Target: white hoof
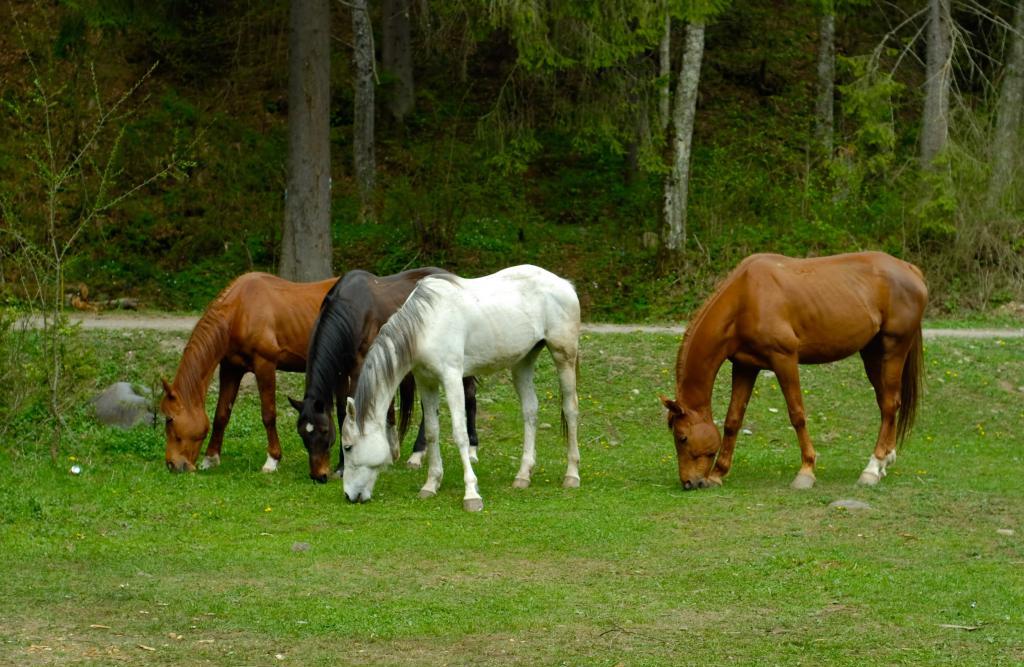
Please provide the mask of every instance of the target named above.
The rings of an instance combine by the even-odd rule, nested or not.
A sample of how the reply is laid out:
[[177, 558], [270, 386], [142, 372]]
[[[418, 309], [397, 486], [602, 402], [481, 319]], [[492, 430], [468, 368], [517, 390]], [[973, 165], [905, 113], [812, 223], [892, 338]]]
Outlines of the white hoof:
[[206, 470], [214, 468], [220, 465], [220, 455], [215, 455], [213, 456], [205, 456], [198, 467], [202, 470]]
[[414, 469], [419, 469], [422, 467], [422, 463], [424, 456], [424, 452], [421, 451], [412, 453], [406, 463], [407, 468]]
[[799, 473], [792, 482], [790, 486], [792, 489], [799, 490], [804, 490], [813, 488], [816, 480], [814, 476], [806, 473]]
[[343, 479], [343, 469], [336, 469], [331, 473], [330, 478], [338, 480]]
[[567, 489], [574, 488], [579, 488], [580, 484], [580, 478], [573, 476], [568, 476], [567, 474], [564, 478], [562, 487]]
[[280, 461], [268, 455], [268, 457], [261, 469], [263, 473], [271, 473], [276, 471]]
[[477, 512], [482, 511], [483, 507], [483, 502], [482, 498], [471, 498], [467, 499], [464, 499], [463, 506], [465, 511], [470, 512]]
[[428, 499], [436, 496], [436, 492], [428, 489], [421, 489], [418, 494], [418, 499]]
[[879, 475], [873, 472], [867, 471], [863, 471], [858, 480], [858, 484], [865, 486], [875, 486], [880, 480]]
[[478, 453], [478, 447], [471, 446], [469, 449], [469, 458], [471, 462], [475, 464], [479, 462]]
[[512, 484], [512, 488], [517, 489], [525, 489], [530, 486], [531, 480], [527, 478], [516, 477]]

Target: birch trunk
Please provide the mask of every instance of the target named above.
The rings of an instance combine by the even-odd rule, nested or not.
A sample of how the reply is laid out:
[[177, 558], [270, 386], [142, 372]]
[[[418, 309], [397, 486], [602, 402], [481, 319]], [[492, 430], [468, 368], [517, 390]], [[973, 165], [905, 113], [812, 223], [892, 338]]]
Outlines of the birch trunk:
[[412, 61], [411, 42], [410, 0], [383, 0], [381, 5], [383, 25], [382, 64], [385, 70], [395, 78], [388, 101], [388, 108], [393, 117], [401, 123], [414, 106], [414, 77]]
[[817, 69], [818, 87], [815, 115], [815, 138], [825, 156], [832, 156], [834, 121], [834, 90], [835, 52], [834, 45], [835, 15], [831, 8], [826, 8], [819, 21], [819, 49]]
[[686, 29], [686, 45], [678, 83], [672, 120], [674, 128], [672, 169], [665, 186], [664, 216], [667, 226], [665, 245], [671, 251], [681, 251], [685, 245], [686, 233], [689, 164], [700, 71], [704, 45], [704, 22], [691, 22]]
[[998, 203], [1014, 179], [1014, 169], [1019, 152], [1021, 123], [1024, 104], [1024, 0], [1018, 0], [1015, 9], [1012, 32], [1009, 37], [1010, 42], [998, 104], [995, 132], [993, 140], [993, 157], [992, 174], [988, 195], [990, 204]]
[[929, 15], [927, 31], [926, 92], [921, 134], [921, 161], [924, 168], [931, 168], [933, 161], [945, 146], [948, 138], [948, 120], [951, 79], [951, 27], [950, 0], [929, 0]]
[[354, 81], [354, 113], [353, 146], [354, 171], [359, 191], [361, 204], [360, 217], [364, 219], [373, 219], [373, 199], [375, 187], [375, 144], [374, 117], [375, 113], [374, 90], [374, 50], [372, 30], [366, 0], [353, 0], [351, 4], [353, 25], [355, 74]]
[[289, 30], [288, 149], [285, 213], [282, 237], [281, 275], [289, 280], [310, 281], [323, 279], [333, 275], [331, 263], [330, 200], [331, 189], [329, 127], [330, 73], [329, 33], [330, 13], [328, 0], [291, 0]]

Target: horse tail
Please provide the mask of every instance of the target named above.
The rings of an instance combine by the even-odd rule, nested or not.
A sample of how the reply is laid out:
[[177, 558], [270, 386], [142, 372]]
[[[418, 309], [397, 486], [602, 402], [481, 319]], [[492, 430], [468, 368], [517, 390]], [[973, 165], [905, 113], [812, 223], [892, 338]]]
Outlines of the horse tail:
[[401, 382], [399, 388], [399, 418], [398, 439], [399, 445], [403, 441], [409, 427], [414, 406], [415, 388], [415, 381], [413, 376], [409, 373]]
[[922, 374], [924, 370], [922, 332], [919, 326], [907, 355], [902, 375], [900, 397], [901, 401], [897, 424], [897, 440], [901, 445], [911, 429], [915, 420], [918, 400], [922, 390]]

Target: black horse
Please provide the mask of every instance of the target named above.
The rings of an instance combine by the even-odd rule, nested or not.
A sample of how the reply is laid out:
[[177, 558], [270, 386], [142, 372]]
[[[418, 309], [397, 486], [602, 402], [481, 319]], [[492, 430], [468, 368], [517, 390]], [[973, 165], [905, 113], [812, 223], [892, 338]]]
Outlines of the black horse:
[[[448, 272], [435, 267], [425, 267], [381, 278], [363, 270], [348, 271], [326, 294], [309, 340], [307, 356], [305, 392], [301, 402], [289, 397], [289, 402], [299, 412], [297, 430], [309, 454], [310, 477], [321, 484], [327, 481], [330, 469], [330, 450], [337, 436], [331, 415], [332, 407], [337, 406], [338, 433], [345, 417], [344, 407], [348, 396], [354, 394], [365, 357], [381, 326], [399, 309], [421, 278], [429, 275]], [[415, 384], [410, 374], [403, 380], [399, 390], [400, 415], [395, 447], [400, 444], [407, 430], [412, 409]], [[468, 376], [464, 381], [468, 433], [474, 453], [478, 444], [475, 422], [476, 410], [476, 380]], [[419, 468], [426, 445], [422, 419], [409, 466]], [[337, 474], [344, 470], [344, 454], [340, 447]], [[389, 410], [389, 424], [394, 427], [395, 418], [393, 405]]]

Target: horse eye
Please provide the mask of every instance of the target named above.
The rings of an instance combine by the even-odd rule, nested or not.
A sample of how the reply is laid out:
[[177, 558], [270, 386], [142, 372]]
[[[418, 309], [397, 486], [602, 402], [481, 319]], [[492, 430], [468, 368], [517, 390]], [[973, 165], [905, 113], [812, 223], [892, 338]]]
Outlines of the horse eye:
[[344, 445], [343, 448], [345, 452], [349, 452], [352, 450], [353, 446], [351, 445]]

